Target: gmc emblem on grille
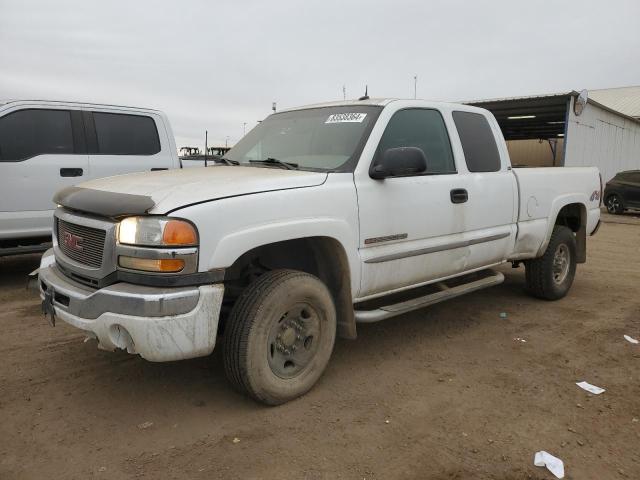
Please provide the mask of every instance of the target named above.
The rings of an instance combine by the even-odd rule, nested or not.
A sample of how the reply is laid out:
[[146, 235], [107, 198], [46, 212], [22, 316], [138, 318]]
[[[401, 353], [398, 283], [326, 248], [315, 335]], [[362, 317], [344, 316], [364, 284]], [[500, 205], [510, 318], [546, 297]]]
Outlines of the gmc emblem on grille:
[[82, 237], [72, 234], [68, 232], [64, 232], [64, 236], [63, 240], [65, 245], [72, 250], [76, 251], [81, 252], [83, 251], [83, 247], [82, 243], [84, 239]]

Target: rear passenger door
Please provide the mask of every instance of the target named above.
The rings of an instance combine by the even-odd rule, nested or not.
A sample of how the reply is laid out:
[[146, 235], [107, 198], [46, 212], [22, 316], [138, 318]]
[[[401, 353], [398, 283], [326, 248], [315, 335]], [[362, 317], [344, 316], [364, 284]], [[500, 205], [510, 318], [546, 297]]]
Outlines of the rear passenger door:
[[98, 178], [140, 171], [162, 170], [172, 168], [173, 158], [177, 153], [170, 152], [165, 132], [163, 131], [161, 121], [153, 115], [126, 113], [114, 111], [83, 111], [89, 156], [90, 178]]
[[9, 212], [20, 212], [14, 219], [15, 228], [38, 235], [42, 234], [51, 226], [50, 213], [54, 207], [52, 199], [57, 190], [86, 180], [88, 171], [88, 161], [82, 124], [81, 112], [62, 108], [18, 108], [0, 117], [0, 212], [8, 213], [3, 218], [10, 218]]
[[[491, 124], [488, 117], [483, 114], [475, 112], [453, 110], [452, 116], [456, 132], [459, 138], [464, 162], [460, 162], [459, 180], [466, 192], [467, 198], [460, 213], [464, 216], [466, 236], [470, 243], [465, 260], [465, 270], [471, 270], [505, 261], [512, 250], [515, 239], [517, 212], [517, 190], [515, 177], [512, 172], [505, 145], [496, 141], [501, 135], [497, 123]], [[500, 146], [504, 147], [501, 154]]]

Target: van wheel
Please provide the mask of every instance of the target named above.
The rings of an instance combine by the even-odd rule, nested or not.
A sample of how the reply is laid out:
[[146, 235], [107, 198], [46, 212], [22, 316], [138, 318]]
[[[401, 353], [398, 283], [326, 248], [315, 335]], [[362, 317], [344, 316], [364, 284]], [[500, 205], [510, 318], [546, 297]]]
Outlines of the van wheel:
[[235, 304], [228, 319], [224, 340], [224, 365], [226, 375], [235, 388], [260, 402], [270, 405], [279, 405], [300, 396], [310, 390], [320, 377], [328, 363], [333, 349], [336, 333], [336, 312], [332, 297], [327, 288], [319, 279], [307, 273], [290, 270], [274, 270], [263, 274], [246, 288]]
[[576, 268], [576, 254], [575, 237], [573, 233], [568, 227], [556, 225], [552, 233], [551, 238], [543, 256], [529, 261], [525, 262], [526, 272], [526, 287], [529, 293], [536, 297], [549, 300], [556, 300], [564, 297], [568, 292], [574, 280]]
[[621, 198], [616, 194], [612, 194], [607, 198], [606, 202], [606, 206], [608, 213], [613, 214], [623, 214], [624, 209]]

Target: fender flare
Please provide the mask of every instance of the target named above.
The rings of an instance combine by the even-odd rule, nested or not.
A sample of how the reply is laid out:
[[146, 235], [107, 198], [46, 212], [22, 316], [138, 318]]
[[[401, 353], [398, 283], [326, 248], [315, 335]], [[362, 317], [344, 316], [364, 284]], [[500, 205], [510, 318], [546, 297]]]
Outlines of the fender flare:
[[360, 290], [360, 263], [357, 255], [358, 247], [358, 238], [353, 236], [353, 229], [346, 221], [333, 218], [316, 217], [312, 218], [293, 219], [279, 222], [272, 222], [253, 226], [233, 232], [220, 239], [211, 257], [208, 261], [208, 269], [219, 268], [228, 268], [242, 255], [258, 247], [283, 241], [314, 237], [325, 237], [335, 240], [343, 249], [348, 261], [352, 295], [355, 299]]
[[559, 212], [566, 206], [572, 204], [580, 204], [584, 210], [585, 214], [585, 218], [580, 220], [586, 223], [586, 213], [588, 209], [587, 205], [589, 204], [589, 198], [586, 194], [580, 193], [572, 193], [559, 196], [553, 200], [548, 217], [546, 235], [537, 253], [537, 257], [543, 255], [549, 243]]

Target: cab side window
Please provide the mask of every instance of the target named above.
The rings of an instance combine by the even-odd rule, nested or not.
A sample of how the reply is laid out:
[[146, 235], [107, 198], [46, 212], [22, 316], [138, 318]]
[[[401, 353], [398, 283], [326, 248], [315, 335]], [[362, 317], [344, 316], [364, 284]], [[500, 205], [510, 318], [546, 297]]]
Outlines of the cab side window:
[[111, 155], [153, 155], [161, 151], [160, 142], [155, 122], [152, 118], [148, 116], [93, 112], [93, 117], [97, 140], [97, 153]]
[[449, 137], [442, 116], [439, 111], [431, 109], [406, 109], [396, 112], [390, 120], [384, 132], [378, 147], [377, 155], [382, 155], [384, 151], [391, 148], [406, 147], [416, 147], [422, 149], [426, 157], [427, 163], [427, 174], [445, 174], [456, 173], [455, 165]]
[[7, 162], [25, 160], [43, 154], [74, 154], [74, 142], [71, 117], [71, 112], [66, 110], [28, 109], [13, 112], [0, 118], [0, 161]]
[[495, 172], [501, 170], [501, 164], [500, 157], [493, 132], [485, 116], [474, 112], [453, 111], [453, 117], [461, 142], [468, 170], [471, 172]]

